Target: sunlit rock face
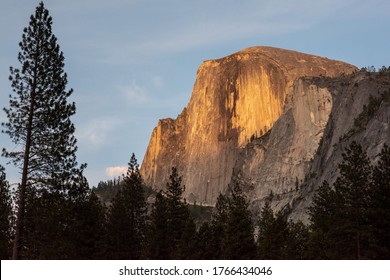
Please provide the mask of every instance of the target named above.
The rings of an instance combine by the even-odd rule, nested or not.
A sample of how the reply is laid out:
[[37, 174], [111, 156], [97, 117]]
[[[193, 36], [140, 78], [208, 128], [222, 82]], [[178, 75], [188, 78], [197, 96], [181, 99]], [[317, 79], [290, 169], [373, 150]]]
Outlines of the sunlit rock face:
[[[317, 148], [332, 107], [332, 97], [328, 90], [317, 86], [304, 83], [298, 78], [308, 76], [327, 76], [332, 77], [350, 73], [356, 70], [354, 66], [338, 61], [292, 51], [268, 47], [252, 47], [220, 59], [205, 61], [199, 68], [191, 98], [188, 105], [176, 119], [161, 119], [153, 132], [141, 167], [141, 171], [146, 183], [157, 189], [164, 188], [172, 166], [176, 166], [183, 177], [183, 182], [186, 186], [185, 195], [188, 201], [206, 204], [214, 204], [219, 193], [224, 193], [232, 179], [233, 169], [245, 177], [245, 184], [254, 188], [250, 193], [252, 201], [269, 194], [270, 190], [280, 191], [291, 186], [291, 181], [299, 180], [305, 175], [306, 165]], [[280, 139], [272, 140], [288, 142], [284, 151], [275, 151], [275, 155], [267, 155], [266, 147], [252, 145], [256, 152], [249, 149], [252, 140], [270, 132], [284, 113], [287, 117], [279, 126], [286, 125], [285, 135], [279, 135]], [[268, 177], [259, 179], [258, 168], [267, 158]], [[269, 184], [266, 188], [257, 186], [261, 183]], [[297, 166], [302, 167], [292, 171]]]

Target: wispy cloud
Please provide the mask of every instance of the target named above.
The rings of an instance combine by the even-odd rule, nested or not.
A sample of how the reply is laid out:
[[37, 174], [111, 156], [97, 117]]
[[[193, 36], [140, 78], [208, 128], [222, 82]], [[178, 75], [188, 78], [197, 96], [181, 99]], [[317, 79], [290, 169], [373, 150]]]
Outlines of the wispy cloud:
[[153, 75], [151, 77], [151, 81], [153, 86], [158, 89], [162, 89], [164, 86], [164, 81], [162, 77], [161, 76]]
[[120, 176], [127, 173], [127, 167], [125, 166], [111, 166], [113, 167], [108, 167], [105, 169], [105, 173], [109, 176], [111, 177]]
[[121, 125], [122, 121], [114, 118], [106, 117], [108, 118], [97, 120], [92, 120], [88, 122], [83, 123], [83, 124], [76, 132], [76, 136], [81, 146], [85, 149], [93, 150], [98, 149], [105, 145], [109, 142], [111, 133]]
[[135, 79], [132, 79], [128, 84], [120, 85], [116, 86], [116, 89], [119, 99], [124, 100], [128, 103], [138, 105], [142, 105], [148, 103], [150, 104], [154, 102], [154, 98], [153, 94], [160, 91], [164, 89], [164, 81], [162, 77], [157, 75], [147, 74], [141, 79], [143, 81], [139, 82]]
[[117, 90], [119, 91], [119, 94], [127, 100], [133, 102], [137, 104], [142, 104], [148, 101], [148, 90], [146, 87], [139, 84], [134, 80], [132, 80], [129, 84], [125, 85], [117, 86]]

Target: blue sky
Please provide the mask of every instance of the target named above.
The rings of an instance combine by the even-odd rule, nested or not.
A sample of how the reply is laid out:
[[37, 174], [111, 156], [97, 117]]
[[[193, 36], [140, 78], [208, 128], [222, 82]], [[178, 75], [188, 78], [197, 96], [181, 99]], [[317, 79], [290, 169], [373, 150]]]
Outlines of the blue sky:
[[[77, 113], [72, 119], [76, 126], [76, 136], [78, 140], [78, 162], [88, 164], [86, 175], [92, 185], [120, 174], [134, 152], [141, 164], [152, 131], [159, 119], [169, 117], [175, 118], [189, 101], [197, 69], [204, 60], [223, 57], [250, 46], [271, 46], [295, 50], [345, 61], [360, 67], [371, 65], [378, 67], [390, 64], [390, 0], [242, 0], [238, 1], [188, 0], [45, 0], [45, 5], [53, 19], [53, 29], [65, 57], [65, 69], [68, 75], [68, 87], [75, 89], [71, 99], [77, 104]], [[0, 9], [0, 107], [8, 107], [8, 99], [11, 89], [8, 79], [10, 66], [19, 67], [17, 56], [23, 28], [28, 25], [30, 15], [34, 13], [39, 1], [23, 0], [1, 0]], [[9, 180], [16, 183], [19, 177], [17, 169], [10, 165], [6, 166], [7, 159], [1, 158], [0, 163], [6, 167]], [[0, 134], [0, 147], [16, 148], [5, 134]], [[6, 121], [4, 112], [0, 112], [0, 121]]]

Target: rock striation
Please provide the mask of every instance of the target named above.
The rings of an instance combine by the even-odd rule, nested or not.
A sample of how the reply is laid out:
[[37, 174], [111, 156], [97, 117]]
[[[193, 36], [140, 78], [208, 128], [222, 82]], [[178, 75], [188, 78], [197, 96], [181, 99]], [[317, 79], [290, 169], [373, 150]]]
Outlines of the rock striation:
[[337, 77], [350, 74], [358, 69], [353, 66], [343, 62], [283, 49], [268, 47], [251, 47], [220, 59], [206, 61], [199, 67], [191, 98], [187, 106], [176, 119], [161, 119], [152, 133], [148, 147], [141, 166], [141, 171], [146, 183], [158, 189], [164, 188], [172, 166], [176, 166], [183, 177], [183, 182], [186, 186], [185, 197], [191, 202], [213, 205], [219, 193], [224, 193], [232, 179], [238, 180], [245, 186], [252, 201], [260, 201], [272, 192], [281, 195], [287, 193], [292, 187], [303, 182], [322, 138], [334, 105], [333, 94], [329, 88], [315, 83], [308, 82], [306, 77]]

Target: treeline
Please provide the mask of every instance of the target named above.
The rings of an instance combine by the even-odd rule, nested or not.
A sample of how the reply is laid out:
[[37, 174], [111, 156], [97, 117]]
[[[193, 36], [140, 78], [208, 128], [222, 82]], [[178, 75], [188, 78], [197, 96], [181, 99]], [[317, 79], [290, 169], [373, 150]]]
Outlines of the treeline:
[[371, 65], [370, 66], [364, 67], [363, 66], [360, 70], [364, 72], [373, 73], [377, 72], [382, 73], [390, 73], [390, 66], [387, 67], [383, 65], [383, 66], [377, 69], [376, 70], [375, 66]]
[[[109, 205], [116, 195], [123, 187], [125, 184], [124, 179], [123, 181], [123, 176], [118, 176], [118, 177], [104, 181], [99, 181], [96, 187], [94, 186], [93, 185], [92, 190], [99, 198], [104, 204]], [[148, 197], [155, 193], [155, 192], [151, 187], [144, 185], [145, 196]]]
[[105, 181], [100, 181], [97, 186], [98, 187], [93, 187], [93, 190], [103, 202], [110, 202], [115, 196], [122, 187], [122, 179], [119, 175], [119, 177]]
[[[133, 154], [130, 160], [127, 173], [122, 180], [121, 187], [108, 207], [100, 202], [93, 192], [84, 193], [83, 197], [69, 199], [65, 196], [55, 192], [41, 192], [30, 190], [26, 200], [26, 220], [20, 253], [20, 258], [27, 259], [245, 259], [266, 258], [270, 256], [268, 249], [264, 251], [258, 250], [257, 241], [254, 236], [254, 225], [252, 215], [248, 208], [248, 203], [239, 185], [235, 185], [228, 195], [219, 195], [211, 220], [197, 227], [189, 209], [190, 207], [183, 198], [185, 188], [176, 168], [173, 167], [165, 190], [157, 192], [153, 204], [148, 204], [145, 186], [139, 171], [137, 160]], [[6, 260], [12, 256], [11, 250], [14, 231], [14, 225], [11, 220], [12, 214], [11, 199], [8, 182], [2, 169], [1, 186], [2, 210], [6, 209], [1, 221], [1, 257]], [[267, 204], [262, 213], [265, 226], [280, 228], [282, 226], [289, 239], [286, 244], [295, 237], [295, 224], [287, 222], [287, 211], [273, 219], [272, 211]], [[272, 232], [263, 230], [264, 235], [259, 234], [259, 243], [268, 247], [267, 235], [274, 237]], [[285, 250], [278, 258], [296, 258], [287, 254], [294, 251], [293, 247], [288, 247], [289, 252]]]
[[[189, 206], [183, 198], [184, 186], [176, 168], [173, 167], [165, 190], [157, 193], [152, 204], [148, 204], [144, 183], [140, 174], [136, 158], [132, 154], [127, 173], [123, 179], [121, 190], [116, 194], [111, 204], [107, 207], [100, 203], [92, 191], [77, 199], [67, 200], [53, 193], [37, 194], [33, 192], [27, 204], [25, 231], [21, 256], [27, 259], [390, 259], [390, 148], [385, 145], [380, 154], [378, 164], [372, 165], [362, 147], [353, 141], [343, 155], [343, 160], [339, 167], [339, 176], [332, 187], [325, 181], [319, 188], [308, 210], [310, 225], [289, 221], [288, 217], [292, 210], [287, 207], [274, 213], [268, 201], [257, 216], [250, 212], [248, 202], [239, 185], [231, 186], [228, 194], [218, 197], [211, 219], [197, 226], [189, 210]], [[1, 257], [5, 259], [9, 258], [12, 238], [12, 215], [11, 198], [2, 168], [1, 175]]]

